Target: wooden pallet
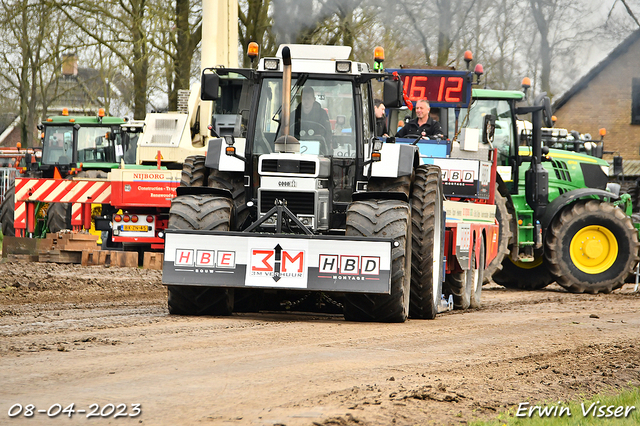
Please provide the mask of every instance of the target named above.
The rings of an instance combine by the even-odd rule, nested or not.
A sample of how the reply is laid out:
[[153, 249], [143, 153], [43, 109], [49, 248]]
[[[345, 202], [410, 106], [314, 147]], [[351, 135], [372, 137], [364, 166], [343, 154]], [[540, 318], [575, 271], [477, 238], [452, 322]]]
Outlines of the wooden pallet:
[[84, 249], [81, 254], [81, 260], [79, 263], [83, 266], [106, 265], [124, 267], [138, 267], [138, 252], [130, 252], [111, 250]]
[[153, 252], [145, 252], [143, 260], [143, 268], [146, 269], [162, 270], [164, 255], [163, 253]]

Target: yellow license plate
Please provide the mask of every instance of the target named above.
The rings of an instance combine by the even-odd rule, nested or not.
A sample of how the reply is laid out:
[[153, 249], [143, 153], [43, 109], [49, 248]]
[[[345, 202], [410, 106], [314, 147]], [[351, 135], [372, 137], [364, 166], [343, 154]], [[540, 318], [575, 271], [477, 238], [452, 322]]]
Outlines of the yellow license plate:
[[148, 226], [140, 225], [123, 225], [123, 231], [143, 232], [147, 232], [148, 230]]

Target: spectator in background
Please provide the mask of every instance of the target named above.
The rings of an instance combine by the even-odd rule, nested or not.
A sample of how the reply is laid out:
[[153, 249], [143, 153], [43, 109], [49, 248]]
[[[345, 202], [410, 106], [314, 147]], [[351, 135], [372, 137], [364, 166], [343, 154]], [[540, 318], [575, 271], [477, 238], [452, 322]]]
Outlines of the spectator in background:
[[378, 136], [388, 137], [388, 131], [386, 121], [385, 110], [385, 106], [381, 99], [375, 99], [374, 102], [375, 108], [374, 108], [376, 120], [376, 131], [375, 135]]

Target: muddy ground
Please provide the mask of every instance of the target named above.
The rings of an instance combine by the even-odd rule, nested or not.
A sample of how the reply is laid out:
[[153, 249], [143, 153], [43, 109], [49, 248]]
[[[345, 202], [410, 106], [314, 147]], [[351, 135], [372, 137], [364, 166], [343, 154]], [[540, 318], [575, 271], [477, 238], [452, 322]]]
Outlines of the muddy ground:
[[[572, 295], [554, 285], [537, 292], [512, 291], [496, 286], [484, 287], [482, 309], [446, 313], [431, 321], [410, 320], [404, 324], [368, 324], [345, 322], [341, 315], [277, 313], [240, 314], [229, 317], [169, 317], [160, 272], [137, 269], [29, 263], [0, 263], [0, 425], [96, 424], [201, 425], [459, 425], [475, 419], [487, 419], [521, 402], [581, 400], [596, 393], [640, 385], [640, 296], [630, 284], [608, 295]], [[36, 405], [32, 418], [8, 415], [13, 404]], [[134, 417], [109, 415], [109, 404], [124, 404], [117, 412], [135, 414], [134, 404], [140, 404], [141, 413]], [[74, 403], [73, 418], [46, 414]], [[100, 421], [86, 418], [97, 403], [105, 415]]]

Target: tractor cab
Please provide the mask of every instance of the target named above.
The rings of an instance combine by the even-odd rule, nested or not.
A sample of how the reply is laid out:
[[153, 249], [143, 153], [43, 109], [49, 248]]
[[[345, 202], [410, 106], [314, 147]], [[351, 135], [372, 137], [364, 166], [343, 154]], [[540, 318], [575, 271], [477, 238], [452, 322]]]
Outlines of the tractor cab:
[[69, 116], [65, 109], [62, 116], [50, 117], [39, 126], [42, 133], [42, 154], [41, 161], [36, 174], [40, 177], [48, 178], [53, 177], [56, 168], [63, 178], [82, 164], [84, 168], [95, 169], [110, 169], [117, 166], [124, 155], [124, 149], [122, 133], [119, 126], [125, 121], [119, 118], [109, 117], [100, 116], [96, 117], [82, 116]]

